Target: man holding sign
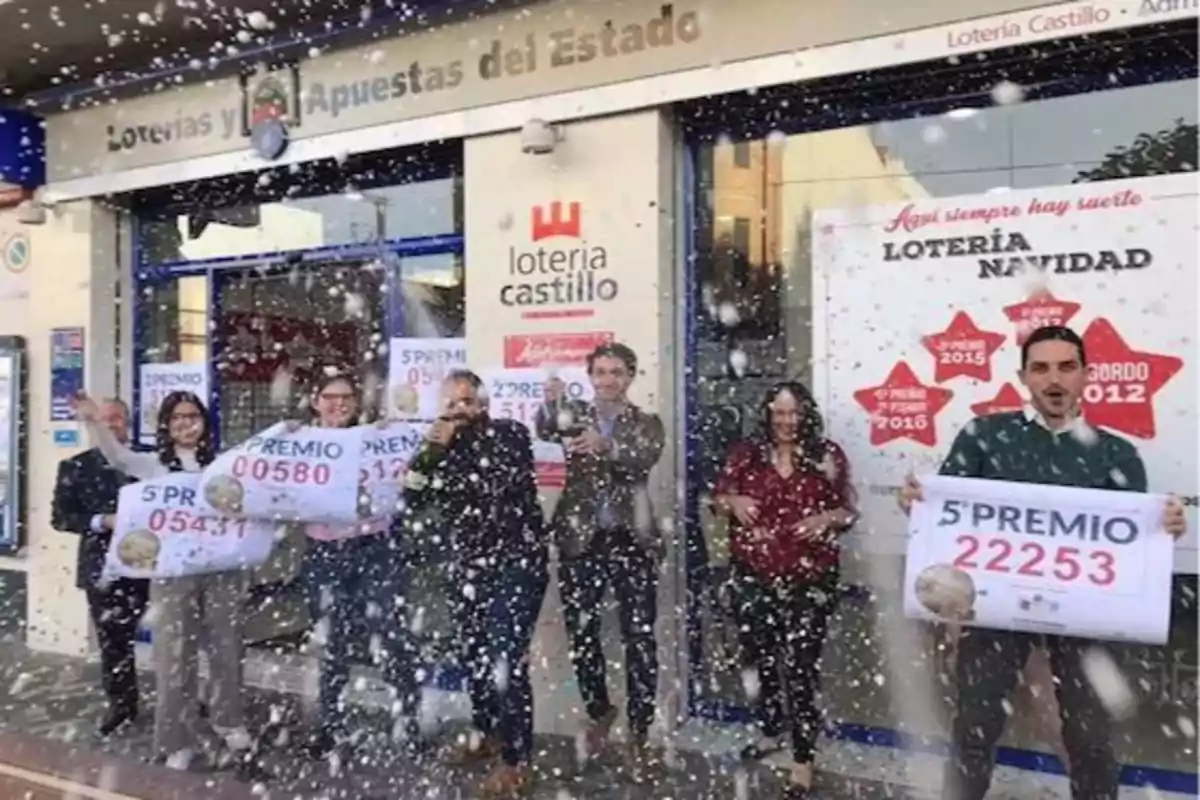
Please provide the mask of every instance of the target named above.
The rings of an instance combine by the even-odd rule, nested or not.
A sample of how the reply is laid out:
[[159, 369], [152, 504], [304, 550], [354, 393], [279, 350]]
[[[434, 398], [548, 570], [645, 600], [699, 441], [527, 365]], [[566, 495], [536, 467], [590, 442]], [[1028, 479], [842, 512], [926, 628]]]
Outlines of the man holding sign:
[[[1031, 408], [1021, 412], [995, 414], [975, 419], [958, 435], [939, 473], [946, 476], [1146, 493], [1146, 469], [1134, 447], [1123, 439], [1088, 426], [1078, 411], [1087, 379], [1085, 345], [1070, 328], [1051, 326], [1035, 330], [1022, 346], [1020, 378], [1030, 393]], [[1102, 645], [1084, 639], [972, 627], [965, 632], [958, 645], [957, 671], [958, 697], [953, 727], [951, 757], [946, 768], [943, 789], [944, 800], [983, 800], [990, 786], [995, 750], [1008, 716], [1007, 706], [1032, 648], [1042, 637], [1051, 657], [1062, 714], [1064, 744], [1069, 755], [1072, 795], [1079, 800], [1117, 800], [1120, 771], [1110, 742], [1112, 723], [1107, 709], [1088, 676], [1089, 651]], [[970, 572], [942, 564], [944, 574], [928, 574], [916, 589], [926, 607], [962, 612], [958, 618], [969, 623], [975, 588]], [[1177, 538], [1185, 532], [1186, 524], [1182, 505], [1172, 499], [1162, 522], [1163, 529]], [[906, 514], [923, 498], [920, 484], [911, 476], [898, 499]]]

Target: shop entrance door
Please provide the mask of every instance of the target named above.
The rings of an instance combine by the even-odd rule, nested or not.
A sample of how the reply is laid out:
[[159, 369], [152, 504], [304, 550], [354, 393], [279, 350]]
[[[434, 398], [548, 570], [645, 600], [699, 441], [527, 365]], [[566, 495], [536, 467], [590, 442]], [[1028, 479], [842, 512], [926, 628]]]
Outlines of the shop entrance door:
[[[385, 269], [377, 258], [326, 259], [299, 263], [268, 263], [246, 268], [214, 270], [212, 330], [214, 416], [222, 450], [236, 445], [256, 432], [285, 419], [308, 419], [307, 397], [321, 368], [333, 365], [354, 370], [371, 395], [386, 377], [387, 285]], [[311, 625], [299, 579], [304, 546], [303, 533], [292, 529], [277, 546], [270, 560], [253, 573], [247, 607], [246, 638], [251, 643], [297, 644]], [[374, 397], [364, 397], [364, 408], [378, 407]]]

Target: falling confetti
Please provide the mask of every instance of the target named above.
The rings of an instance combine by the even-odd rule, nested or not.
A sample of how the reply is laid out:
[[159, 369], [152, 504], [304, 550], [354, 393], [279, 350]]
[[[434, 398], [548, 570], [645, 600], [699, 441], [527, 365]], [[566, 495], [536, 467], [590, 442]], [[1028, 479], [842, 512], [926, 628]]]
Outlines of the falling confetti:
[[1135, 712], [1137, 704], [1136, 698], [1124, 675], [1107, 650], [1099, 646], [1086, 649], [1081, 658], [1081, 663], [1084, 673], [1092, 688], [1110, 714], [1117, 720], [1128, 719]]
[[1003, 106], [1015, 105], [1020, 103], [1024, 100], [1025, 92], [1023, 88], [1014, 82], [1008, 81], [1001, 81], [994, 86], [991, 93], [993, 101], [998, 105]]

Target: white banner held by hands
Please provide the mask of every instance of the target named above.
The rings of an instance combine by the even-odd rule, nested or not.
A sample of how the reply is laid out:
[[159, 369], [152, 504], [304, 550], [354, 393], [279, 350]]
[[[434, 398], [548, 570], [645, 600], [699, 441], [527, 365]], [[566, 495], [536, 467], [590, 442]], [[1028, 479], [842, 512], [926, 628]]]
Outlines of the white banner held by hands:
[[403, 481], [410, 461], [423, 443], [428, 428], [427, 424], [391, 421], [381, 425], [364, 426], [362, 457], [359, 464], [360, 474], [359, 482], [370, 496], [372, 517], [396, 515], [401, 509], [403, 500]]
[[358, 522], [366, 505], [360, 498], [359, 486], [361, 458], [365, 432], [363, 426], [348, 428], [292, 427], [287, 423], [278, 423], [218, 457], [203, 473], [203, 500], [217, 512], [240, 518], [349, 524]]
[[441, 382], [451, 369], [466, 367], [466, 339], [416, 338], [392, 338], [389, 345], [387, 416], [401, 419], [432, 420], [439, 412]]
[[1159, 495], [938, 476], [921, 478], [923, 501], [913, 504], [905, 572], [904, 603], [906, 616], [989, 628], [1158, 644], [1166, 643], [1169, 634], [1174, 540], [1161, 527], [1167, 497]]
[[174, 473], [166, 476], [129, 485], [120, 490], [116, 523], [103, 571], [104, 577], [166, 578], [258, 567], [265, 563], [272, 550], [277, 525], [266, 521], [237, 519], [213, 514], [199, 498], [200, 473]]
[[481, 376], [487, 391], [490, 415], [495, 418], [510, 418], [525, 424], [530, 430], [539, 485], [545, 488], [561, 488], [565, 477], [565, 455], [560, 445], [539, 440], [535, 429], [536, 415], [545, 403], [544, 385], [553, 376], [564, 382], [566, 399], [588, 402], [592, 400], [594, 393], [585, 369], [580, 367], [492, 369], [482, 371]]

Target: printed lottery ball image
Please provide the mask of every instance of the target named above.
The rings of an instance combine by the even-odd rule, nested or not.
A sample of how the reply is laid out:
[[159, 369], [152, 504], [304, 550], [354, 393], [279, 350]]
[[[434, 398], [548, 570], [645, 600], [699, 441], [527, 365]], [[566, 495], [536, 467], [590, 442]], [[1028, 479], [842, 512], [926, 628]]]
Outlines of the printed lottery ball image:
[[420, 405], [420, 397], [416, 387], [410, 384], [405, 384], [394, 387], [392, 393], [393, 406], [398, 413], [409, 415], [418, 413]]
[[244, 497], [244, 488], [238, 479], [225, 475], [219, 475], [208, 481], [204, 487], [204, 498], [216, 510], [230, 514], [241, 513]]
[[917, 600], [928, 610], [938, 616], [949, 620], [966, 621], [974, 618], [974, 604], [977, 593], [973, 580], [968, 573], [949, 564], [936, 564], [923, 569], [916, 578], [914, 590]]
[[160, 539], [151, 532], [146, 530], [139, 530], [126, 535], [119, 543], [117, 549], [118, 559], [125, 565], [136, 570], [154, 570], [161, 547]]

